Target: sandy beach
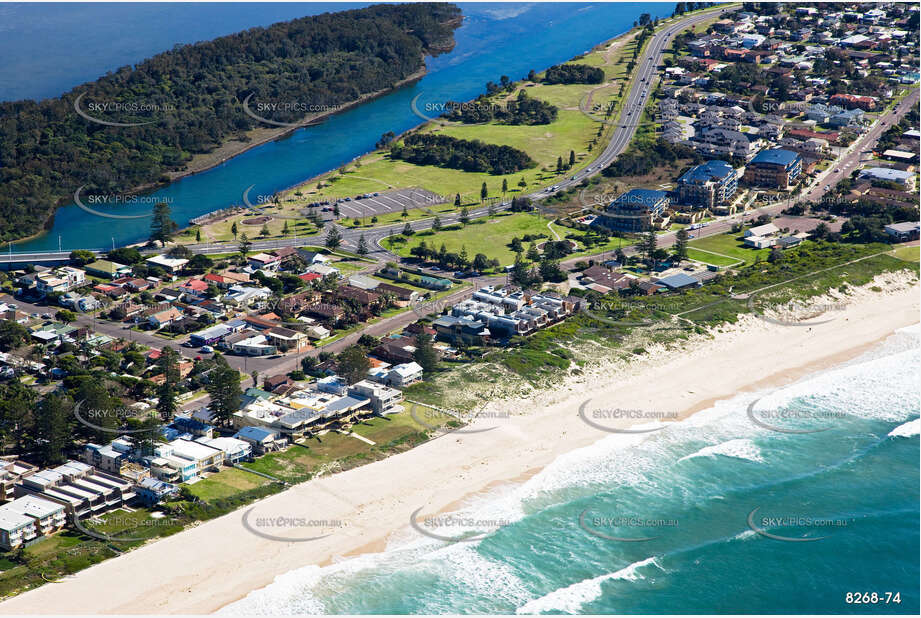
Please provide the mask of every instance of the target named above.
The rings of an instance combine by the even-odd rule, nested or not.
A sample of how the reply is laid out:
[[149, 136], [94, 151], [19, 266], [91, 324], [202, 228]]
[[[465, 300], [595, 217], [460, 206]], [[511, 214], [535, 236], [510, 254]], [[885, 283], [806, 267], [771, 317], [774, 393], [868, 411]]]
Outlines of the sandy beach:
[[[792, 383], [803, 376], [851, 359], [898, 329], [919, 322], [919, 286], [905, 274], [883, 274], [867, 287], [849, 291], [846, 309], [833, 313], [834, 320], [809, 327], [777, 325], [748, 315], [737, 324], [688, 342], [682, 351], [651, 349], [643, 359], [628, 365], [598, 364], [554, 391], [524, 400], [499, 402], [487, 409], [492, 412], [467, 429], [496, 427], [479, 433], [449, 434], [385, 460], [299, 485], [248, 507], [92, 567], [58, 583], [49, 584], [0, 603], [1, 614], [173, 613], [206, 615], [272, 582], [276, 576], [309, 564], [326, 564], [339, 558], [381, 549], [392, 532], [407, 530], [411, 513], [421, 508], [421, 516], [450, 510], [463, 500], [503, 482], [520, 481], [567, 452], [609, 436], [579, 419], [579, 407], [589, 398], [593, 407], [679, 412], [682, 417], [743, 391]], [[242, 519], [248, 511], [249, 527], [263, 518], [298, 518], [342, 521], [342, 526], [304, 528], [287, 534], [293, 537], [329, 535], [309, 542], [280, 542], [249, 532]], [[264, 530], [268, 534], [285, 535], [283, 531]]]

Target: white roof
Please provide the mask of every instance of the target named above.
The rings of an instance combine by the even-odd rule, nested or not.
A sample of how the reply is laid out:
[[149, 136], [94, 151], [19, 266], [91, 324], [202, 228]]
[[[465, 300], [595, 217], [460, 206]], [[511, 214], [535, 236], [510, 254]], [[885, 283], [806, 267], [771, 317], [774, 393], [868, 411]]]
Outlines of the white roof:
[[410, 362], [394, 366], [392, 370], [397, 373], [403, 377], [405, 377], [416, 374], [423, 371], [423, 369], [418, 363], [414, 362]]
[[759, 226], [753, 227], [748, 230], [749, 235], [756, 236], [762, 236], [775, 233], [779, 231], [775, 225], [769, 223]]
[[230, 437], [223, 437], [211, 438], [201, 437], [195, 441], [212, 448], [217, 449], [225, 453], [233, 453], [241, 451], [249, 451], [251, 448], [249, 443], [245, 441]]
[[59, 512], [64, 512], [64, 506], [55, 502], [32, 495], [26, 495], [12, 501], [0, 508], [0, 510], [5, 510], [23, 515], [41, 519]]
[[179, 258], [171, 258], [164, 255], [158, 255], [146, 259], [146, 261], [156, 265], [160, 265], [171, 269], [176, 268], [180, 268], [189, 262], [187, 259]]
[[173, 453], [178, 456], [183, 458], [199, 460], [205, 459], [213, 457], [219, 450], [206, 445], [198, 443], [194, 441], [186, 440], [179, 438], [167, 444], [173, 449]]

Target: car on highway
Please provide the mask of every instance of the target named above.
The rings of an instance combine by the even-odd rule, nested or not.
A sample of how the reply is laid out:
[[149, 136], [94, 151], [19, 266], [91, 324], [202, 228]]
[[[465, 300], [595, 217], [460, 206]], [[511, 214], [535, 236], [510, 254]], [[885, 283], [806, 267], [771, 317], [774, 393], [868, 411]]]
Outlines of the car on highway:
[[835, 171], [835, 173], [840, 173], [840, 168], [837, 168], [833, 171]]

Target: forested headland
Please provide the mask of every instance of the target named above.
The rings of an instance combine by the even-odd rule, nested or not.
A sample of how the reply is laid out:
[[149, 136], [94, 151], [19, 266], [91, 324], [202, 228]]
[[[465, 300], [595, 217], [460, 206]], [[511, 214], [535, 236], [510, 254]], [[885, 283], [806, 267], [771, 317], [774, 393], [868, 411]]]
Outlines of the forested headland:
[[[265, 125], [244, 111], [244, 99], [254, 113], [280, 123], [296, 123], [315, 110], [331, 109], [391, 88], [424, 68], [424, 55], [439, 53], [453, 48], [453, 30], [461, 24], [460, 8], [452, 4], [415, 4], [383, 5], [304, 18], [248, 30], [209, 41], [176, 47], [133, 66], [126, 66], [51, 100], [0, 102], [0, 240], [12, 240], [32, 235], [49, 225], [55, 208], [69, 200], [76, 188], [85, 185], [84, 194], [118, 194], [169, 180], [169, 173], [181, 171], [194, 155], [210, 152], [229, 139], [246, 140], [246, 131]], [[80, 109], [93, 118], [129, 126], [101, 125], [78, 114], [74, 102], [80, 97]]]

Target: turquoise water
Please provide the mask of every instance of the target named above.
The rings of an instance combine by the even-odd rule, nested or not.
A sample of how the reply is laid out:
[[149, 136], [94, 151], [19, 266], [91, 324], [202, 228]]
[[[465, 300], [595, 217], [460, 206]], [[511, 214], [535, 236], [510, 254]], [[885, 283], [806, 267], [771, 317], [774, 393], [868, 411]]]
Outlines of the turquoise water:
[[[458, 514], [480, 520], [512, 522], [492, 530], [479, 542], [446, 543], [425, 537], [408, 527], [392, 539], [386, 552], [353, 558], [324, 568], [310, 566], [279, 576], [273, 584], [222, 610], [223, 614], [336, 613], [779, 613], [783, 614], [918, 613], [919, 475], [919, 327], [903, 330], [860, 358], [778, 390], [741, 395], [661, 431], [637, 436], [612, 436], [562, 457], [523, 485], [506, 487], [465, 506]], [[808, 434], [779, 433], [754, 425], [746, 414], [747, 405], [761, 396], [755, 410], [780, 409], [802, 415], [775, 424], [788, 429], [832, 429]], [[846, 603], [847, 592], [900, 593], [901, 604], [854, 605]], [[757, 533], [748, 525], [748, 514], [758, 507], [753, 524], [768, 533], [793, 539], [826, 537], [805, 543], [776, 540]], [[642, 517], [643, 525], [609, 525], [605, 522], [620, 517]], [[602, 539], [590, 531], [623, 538], [655, 537], [645, 542]], [[796, 517], [795, 525], [761, 518]], [[800, 520], [807, 517], [830, 525], [819, 526]]]
[[[242, 202], [242, 191], [255, 184], [250, 196], [267, 195], [334, 168], [374, 148], [375, 143], [386, 131], [403, 132], [423, 121], [411, 111], [411, 100], [421, 94], [418, 104], [422, 110], [426, 102], [470, 99], [483, 92], [486, 81], [498, 81], [503, 74], [519, 80], [531, 69], [539, 70], [568, 59], [629, 29], [643, 11], [659, 17], [669, 16], [675, 5], [662, 3], [586, 4], [551, 3], [515, 5], [503, 3], [461, 4], [466, 19], [455, 35], [457, 44], [453, 52], [426, 60], [429, 72], [421, 81], [354, 109], [338, 114], [319, 126], [300, 129], [287, 138], [255, 148], [208, 171], [177, 182], [154, 194], [171, 205], [174, 219], [181, 224], [198, 215]], [[82, 248], [101, 249], [146, 239], [149, 234], [149, 218], [121, 221], [94, 216], [71, 204], [58, 209], [52, 229], [44, 236], [15, 245], [17, 251], [49, 250]], [[150, 213], [149, 203], [118, 207], [117, 214], [128, 215]]]

